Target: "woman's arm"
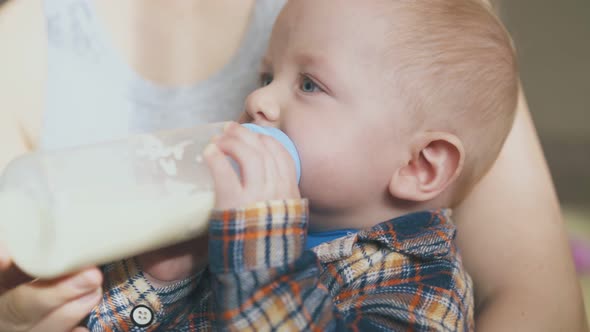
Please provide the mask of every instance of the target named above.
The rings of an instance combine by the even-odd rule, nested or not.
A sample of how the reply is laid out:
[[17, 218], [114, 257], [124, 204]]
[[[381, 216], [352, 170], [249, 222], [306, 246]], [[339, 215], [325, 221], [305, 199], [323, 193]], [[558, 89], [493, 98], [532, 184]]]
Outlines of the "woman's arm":
[[[41, 115], [45, 68], [44, 31], [40, 0], [20, 0], [5, 2], [0, 8], [0, 175], [6, 163], [17, 156], [34, 148]], [[102, 275], [98, 269], [94, 268], [66, 277], [50, 281], [27, 282], [28, 278], [12, 265], [10, 256], [0, 244], [0, 331], [7, 331], [89, 331], [81, 328], [73, 329], [102, 298], [101, 291]]]
[[41, 122], [41, 112], [43, 108], [44, 100], [46, 68], [46, 39], [41, 0], [19, 0], [5, 2], [0, 8], [0, 172], [11, 159], [36, 147], [36, 143]]
[[490, 171], [455, 212], [458, 230], [458, 244], [462, 251], [466, 268], [474, 279], [476, 302], [476, 325], [479, 331], [586, 331], [587, 327], [581, 292], [569, 250], [568, 241], [558, 202], [542, 150], [524, 97], [521, 92], [515, 123], [498, 160]]

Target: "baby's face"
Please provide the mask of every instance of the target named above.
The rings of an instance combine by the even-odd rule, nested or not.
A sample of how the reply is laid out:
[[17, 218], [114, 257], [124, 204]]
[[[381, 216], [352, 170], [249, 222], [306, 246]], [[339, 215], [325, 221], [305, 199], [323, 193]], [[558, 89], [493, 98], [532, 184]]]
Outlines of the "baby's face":
[[371, 1], [344, 0], [338, 1], [297, 0], [289, 2], [275, 25], [261, 71], [261, 87], [247, 98], [247, 112], [254, 123], [280, 128], [293, 140], [300, 154], [302, 165], [301, 193], [309, 199], [312, 227], [319, 230], [333, 228], [336, 221], [339, 226], [356, 227], [360, 225], [343, 225], [340, 221], [344, 215], [367, 219], [374, 204], [390, 199], [387, 188], [394, 169], [401, 161], [400, 156], [408, 151], [406, 135], [398, 130], [408, 118], [401, 110], [392, 95], [389, 71], [385, 67], [385, 55], [387, 50], [383, 35], [387, 32], [385, 19], [380, 18]]

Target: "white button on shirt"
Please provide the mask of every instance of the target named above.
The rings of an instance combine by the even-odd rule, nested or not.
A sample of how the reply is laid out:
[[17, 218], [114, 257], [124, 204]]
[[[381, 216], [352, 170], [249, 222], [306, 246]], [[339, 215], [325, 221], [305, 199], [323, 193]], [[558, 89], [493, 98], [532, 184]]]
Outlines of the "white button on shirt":
[[131, 313], [131, 319], [134, 324], [139, 327], [144, 327], [149, 325], [153, 322], [154, 315], [151, 309], [148, 307], [144, 305], [139, 305], [135, 307], [134, 307]]

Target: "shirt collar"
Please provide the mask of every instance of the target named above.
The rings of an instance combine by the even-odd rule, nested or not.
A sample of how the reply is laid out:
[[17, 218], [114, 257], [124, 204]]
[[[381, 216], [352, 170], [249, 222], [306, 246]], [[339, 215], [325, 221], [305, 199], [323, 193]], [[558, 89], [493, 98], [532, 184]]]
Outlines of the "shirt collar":
[[323, 263], [330, 262], [349, 257], [351, 254], [355, 243], [364, 242], [371, 242], [386, 246], [390, 250], [411, 256], [426, 259], [447, 255], [451, 249], [451, 244], [455, 236], [456, 229], [450, 217], [451, 209], [439, 209], [412, 213], [383, 222], [373, 227], [320, 245], [312, 249]]

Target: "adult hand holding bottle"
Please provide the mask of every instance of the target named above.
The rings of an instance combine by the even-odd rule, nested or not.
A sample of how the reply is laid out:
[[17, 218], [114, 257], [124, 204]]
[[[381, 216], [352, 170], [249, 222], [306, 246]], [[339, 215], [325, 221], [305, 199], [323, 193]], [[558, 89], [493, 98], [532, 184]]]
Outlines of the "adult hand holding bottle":
[[40, 332], [83, 332], [88, 330], [78, 326], [94, 305], [98, 303], [102, 295], [101, 285], [102, 281], [102, 273], [96, 268], [88, 268], [76, 273], [53, 280], [32, 280], [12, 264], [9, 253], [0, 245], [0, 331], [21, 332], [21, 331]]

